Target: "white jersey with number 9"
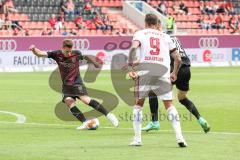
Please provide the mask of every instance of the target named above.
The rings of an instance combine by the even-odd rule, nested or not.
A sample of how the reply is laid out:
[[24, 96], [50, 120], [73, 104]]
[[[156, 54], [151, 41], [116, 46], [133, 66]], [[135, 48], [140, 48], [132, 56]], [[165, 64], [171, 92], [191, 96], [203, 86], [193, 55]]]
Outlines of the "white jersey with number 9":
[[166, 34], [158, 30], [152, 29], [143, 29], [145, 30], [141, 30], [135, 33], [133, 37], [133, 41], [139, 41], [140, 43], [139, 59], [140, 63], [151, 63], [160, 64], [166, 67], [169, 71], [168, 73], [170, 74], [170, 51], [175, 50], [176, 46], [175, 45], [172, 41], [169, 35]]

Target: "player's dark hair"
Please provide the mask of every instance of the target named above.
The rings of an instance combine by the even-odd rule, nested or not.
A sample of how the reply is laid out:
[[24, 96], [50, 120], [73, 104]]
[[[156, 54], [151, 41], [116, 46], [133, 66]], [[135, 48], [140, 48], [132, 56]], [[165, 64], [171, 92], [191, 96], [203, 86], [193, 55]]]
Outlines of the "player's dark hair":
[[145, 19], [145, 23], [150, 26], [153, 25], [158, 25], [158, 18], [155, 14], [149, 13], [151, 14], [146, 14]]
[[71, 39], [65, 39], [63, 42], [63, 47], [72, 48], [73, 47], [73, 43]]

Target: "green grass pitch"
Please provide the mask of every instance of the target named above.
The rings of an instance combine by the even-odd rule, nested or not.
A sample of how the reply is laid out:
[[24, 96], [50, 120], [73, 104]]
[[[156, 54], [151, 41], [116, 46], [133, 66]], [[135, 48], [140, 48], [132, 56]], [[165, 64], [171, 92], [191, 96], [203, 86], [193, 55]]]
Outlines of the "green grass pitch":
[[[120, 127], [117, 129], [110, 128], [111, 124], [103, 117], [100, 118], [100, 128], [96, 131], [78, 131], [74, 129], [81, 123], [75, 122], [63, 122], [56, 117], [54, 111], [55, 105], [61, 98], [60, 94], [50, 89], [48, 84], [49, 72], [45, 73], [0, 73], [0, 111], [6, 111], [24, 114], [27, 119], [26, 124], [5, 123], [16, 121], [16, 117], [8, 114], [0, 113], [0, 160], [89, 160], [113, 160], [111, 159], [124, 160], [132, 159], [141, 160], [159, 160], [163, 159], [176, 160], [239, 160], [240, 152], [240, 67], [231, 67], [229, 68], [192, 68], [192, 72], [191, 89], [189, 97], [197, 106], [203, 117], [207, 119], [212, 128], [211, 132], [208, 134], [203, 133], [202, 130], [195, 119], [182, 121], [182, 127], [185, 138], [189, 146], [188, 148], [178, 148], [175, 139], [170, 123], [166, 121], [161, 121], [161, 130], [147, 133], [143, 133], [143, 141], [144, 145], [141, 147], [130, 147], [128, 145], [133, 135], [131, 120], [121, 119], [124, 113], [131, 113], [131, 107], [120, 101], [119, 105], [113, 112], [117, 115], [120, 120]], [[89, 87], [107, 91], [116, 94], [111, 84], [109, 71], [102, 71], [94, 84], [85, 84]], [[188, 114], [187, 110], [176, 101], [174, 102], [180, 114]], [[149, 113], [149, 108], [146, 102], [144, 112], [145, 114]], [[77, 103], [83, 110], [87, 110], [87, 107], [81, 103]], [[166, 113], [161, 104], [159, 109], [164, 113]]]

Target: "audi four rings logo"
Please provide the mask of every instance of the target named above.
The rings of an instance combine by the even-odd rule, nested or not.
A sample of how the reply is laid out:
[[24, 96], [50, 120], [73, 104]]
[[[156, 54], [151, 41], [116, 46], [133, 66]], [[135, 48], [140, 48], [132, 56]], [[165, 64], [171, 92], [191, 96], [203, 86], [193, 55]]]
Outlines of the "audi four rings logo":
[[73, 48], [77, 50], [88, 50], [90, 47], [90, 43], [88, 39], [72, 39], [73, 43]]
[[208, 48], [206, 49], [213, 48], [218, 48], [219, 46], [219, 42], [218, 38], [214, 37], [202, 37], [201, 39], [200, 37], [199, 43], [199, 47], [202, 48]]
[[3, 52], [15, 51], [17, 48], [17, 44], [15, 40], [0, 40], [0, 51]]

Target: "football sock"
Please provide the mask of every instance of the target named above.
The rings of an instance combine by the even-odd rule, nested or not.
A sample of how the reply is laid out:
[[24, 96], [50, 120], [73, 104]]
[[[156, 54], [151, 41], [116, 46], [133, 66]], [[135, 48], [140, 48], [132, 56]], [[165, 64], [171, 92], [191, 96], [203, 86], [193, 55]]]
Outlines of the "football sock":
[[179, 116], [177, 111], [175, 107], [173, 106], [169, 107], [167, 110], [168, 114], [168, 118], [171, 123], [176, 135], [176, 138], [179, 139], [183, 139], [181, 128]]
[[154, 122], [158, 121], [158, 100], [157, 96], [155, 97], [149, 97], [150, 110], [151, 110], [152, 121]]
[[136, 139], [140, 141], [141, 141], [141, 133], [142, 121], [143, 115], [142, 111], [142, 107], [136, 105], [135, 107], [134, 105], [133, 114], [133, 125], [135, 136]]
[[86, 121], [86, 119], [82, 112], [75, 106], [71, 108], [70, 109], [70, 110], [74, 117], [75, 116], [79, 121], [84, 122]]
[[95, 100], [91, 99], [93, 100], [90, 100], [89, 106], [93, 107], [93, 108], [106, 116], [109, 112], [99, 103]]
[[194, 116], [198, 119], [201, 117], [196, 107], [195, 106], [189, 99], [186, 98], [179, 101], [179, 102], [187, 108]]

